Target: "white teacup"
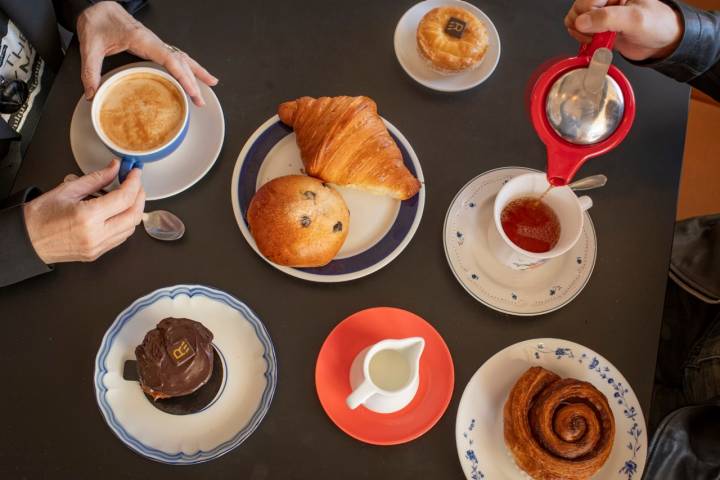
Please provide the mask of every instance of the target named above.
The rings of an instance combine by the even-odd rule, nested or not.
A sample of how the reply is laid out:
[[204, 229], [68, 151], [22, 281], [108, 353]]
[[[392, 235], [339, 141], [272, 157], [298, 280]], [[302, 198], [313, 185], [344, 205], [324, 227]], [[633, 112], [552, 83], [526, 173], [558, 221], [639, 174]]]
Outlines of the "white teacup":
[[425, 345], [424, 339], [420, 337], [413, 337], [402, 339], [389, 339], [381, 341], [361, 351], [354, 360], [350, 370], [350, 381], [353, 392], [346, 398], [346, 403], [350, 409], [354, 409], [362, 404], [370, 410], [379, 413], [391, 413], [400, 410], [409, 404], [416, 394], [419, 383], [419, 361]]
[[554, 187], [545, 196], [543, 200], [556, 214], [559, 220], [561, 230], [559, 239], [555, 246], [547, 252], [537, 253], [524, 250], [512, 242], [505, 233], [501, 223], [501, 214], [506, 205], [516, 199], [523, 197], [540, 197], [549, 186], [545, 173], [529, 173], [515, 177], [502, 187], [498, 193], [494, 203], [493, 219], [488, 226], [488, 239], [489, 247], [494, 256], [503, 264], [516, 270], [526, 270], [538, 267], [551, 259], [564, 254], [574, 246], [580, 237], [583, 227], [584, 212], [592, 207], [593, 203], [590, 197], [586, 196], [578, 197], [568, 186]]

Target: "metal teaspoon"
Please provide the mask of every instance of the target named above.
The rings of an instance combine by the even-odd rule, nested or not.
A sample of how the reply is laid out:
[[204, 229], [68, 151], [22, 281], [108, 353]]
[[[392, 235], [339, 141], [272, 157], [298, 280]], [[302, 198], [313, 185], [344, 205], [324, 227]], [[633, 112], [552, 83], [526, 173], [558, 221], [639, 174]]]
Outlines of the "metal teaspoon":
[[597, 188], [602, 187], [607, 184], [607, 178], [604, 174], [599, 174], [583, 178], [579, 180], [572, 182], [568, 185], [572, 190], [576, 191], [580, 191], [589, 190]]

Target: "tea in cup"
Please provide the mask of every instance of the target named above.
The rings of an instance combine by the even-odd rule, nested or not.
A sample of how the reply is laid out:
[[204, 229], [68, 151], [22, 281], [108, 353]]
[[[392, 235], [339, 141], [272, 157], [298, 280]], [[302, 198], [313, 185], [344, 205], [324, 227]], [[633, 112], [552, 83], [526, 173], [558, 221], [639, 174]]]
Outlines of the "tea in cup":
[[551, 187], [544, 173], [528, 173], [516, 177], [506, 183], [497, 194], [494, 204], [493, 217], [488, 227], [488, 241], [491, 252], [503, 264], [516, 270], [526, 270], [538, 267], [546, 262], [567, 252], [576, 244], [582, 232], [585, 211], [592, 207], [592, 199], [587, 196], [577, 197], [569, 186]]
[[121, 71], [113, 75], [102, 84], [95, 95], [91, 111], [92, 124], [98, 136], [107, 147], [121, 159], [119, 182], [123, 181], [132, 168], [142, 168], [144, 163], [156, 161], [168, 156], [180, 146], [186, 136], [189, 124], [189, 104], [186, 94], [178, 82], [170, 75], [164, 71], [148, 67], [136, 67]]
[[416, 394], [419, 383], [419, 361], [425, 345], [424, 339], [420, 337], [412, 337], [404, 339], [388, 339], [377, 343], [361, 351], [354, 360], [350, 370], [350, 381], [353, 391], [346, 399], [347, 406], [352, 410], [363, 404], [369, 410], [379, 413], [391, 413], [400, 410], [409, 404]]

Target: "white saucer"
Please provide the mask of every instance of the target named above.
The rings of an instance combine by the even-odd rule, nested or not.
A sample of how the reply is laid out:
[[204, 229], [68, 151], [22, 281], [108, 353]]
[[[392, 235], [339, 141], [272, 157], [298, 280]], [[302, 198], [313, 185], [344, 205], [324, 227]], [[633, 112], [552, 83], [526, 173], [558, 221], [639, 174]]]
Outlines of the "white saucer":
[[[394, 47], [396, 55], [401, 66], [409, 76], [419, 83], [431, 89], [444, 92], [457, 92], [470, 89], [485, 81], [494, 71], [499, 61], [501, 50], [499, 34], [490, 18], [477, 7], [467, 2], [459, 0], [425, 0], [410, 8], [402, 17], [397, 25], [394, 36]], [[435, 72], [420, 55], [417, 50], [416, 32], [419, 23], [426, 13], [434, 8], [443, 6], [455, 6], [466, 9], [476, 16], [487, 27], [489, 44], [485, 56], [477, 67], [468, 71], [452, 75], [446, 75]]]
[[[376, 271], [388, 264], [400, 254], [409, 243], [418, 228], [423, 213], [425, 198], [425, 188], [423, 183], [418, 194], [407, 200], [403, 201], [350, 188], [335, 186], [350, 209], [350, 226], [348, 236], [337, 256], [328, 265], [317, 268], [291, 268], [268, 262], [280, 270], [295, 277], [318, 282], [343, 282], [363, 277]], [[304, 174], [304, 168], [294, 132], [275, 115], [258, 128], [248, 140], [241, 151], [236, 164], [231, 185], [231, 199], [237, 222], [244, 237], [255, 251], [262, 257], [249, 230], [246, 218], [247, 209], [257, 189], [267, 182], [280, 176]], [[422, 184], [424, 180], [419, 160], [406, 138], [389, 121], [383, 120], [401, 152], [405, 166]]]
[[[224, 292], [199, 285], [179, 285], [161, 289], [137, 300], [119, 315], [105, 334], [96, 358], [94, 379], [96, 398], [104, 419], [115, 434], [132, 450], [153, 460], [171, 464], [193, 464], [211, 460], [235, 448], [254, 432], [270, 407], [277, 381], [277, 364], [273, 345], [263, 324], [246, 305]], [[223, 364], [224, 377], [216, 398], [200, 412], [184, 415], [173, 415], [155, 408], [143, 392], [138, 382], [123, 379], [125, 361], [135, 359], [135, 349], [142, 341], [146, 333], [166, 317], [189, 318], [203, 323], [214, 335], [213, 344]]]
[[545, 314], [561, 308], [575, 298], [582, 290], [590, 279], [597, 256], [597, 243], [595, 231], [589, 213], [585, 212], [583, 231], [576, 245], [567, 253], [531, 270], [516, 271], [500, 263], [488, 248], [487, 229], [492, 216], [493, 204], [496, 194], [507, 181], [520, 174], [538, 171], [532, 169], [516, 167], [507, 167], [492, 170], [477, 176], [463, 187], [453, 200], [446, 216], [443, 235], [446, 257], [453, 273], [463, 287], [477, 300], [491, 308], [504, 313], [525, 316]]
[[503, 428], [503, 407], [509, 393], [517, 379], [531, 366], [542, 366], [565, 378], [573, 378], [591, 383], [607, 397], [615, 419], [615, 437], [610, 455], [603, 467], [593, 476], [592, 480], [639, 480], [642, 476], [647, 453], [647, 436], [645, 430], [645, 420], [637, 398], [628, 382], [618, 370], [607, 360], [587, 347], [566, 340], [554, 339], [536, 339], [517, 343], [497, 353], [482, 365], [467, 384], [459, 404], [456, 422], [456, 444], [461, 465], [467, 480], [525, 480], [529, 477], [516, 466], [509, 451], [505, 446]]
[[[189, 188], [206, 175], [218, 157], [224, 140], [225, 130], [225, 121], [219, 101], [213, 90], [202, 82], [198, 82], [207, 106], [200, 108], [190, 102], [190, 123], [188, 133], [183, 143], [177, 150], [161, 160], [144, 165], [142, 181], [148, 200], [158, 200], [178, 194]], [[87, 174], [105, 167], [113, 157], [94, 131], [90, 118], [91, 104], [82, 96], [78, 102], [72, 117], [70, 131], [70, 139], [72, 151], [78, 165], [83, 173]], [[115, 73], [129, 68], [141, 66], [162, 69], [159, 65], [149, 62], [138, 62], [121, 67], [103, 75], [102, 80]], [[111, 190], [117, 187], [117, 180], [107, 189]]]

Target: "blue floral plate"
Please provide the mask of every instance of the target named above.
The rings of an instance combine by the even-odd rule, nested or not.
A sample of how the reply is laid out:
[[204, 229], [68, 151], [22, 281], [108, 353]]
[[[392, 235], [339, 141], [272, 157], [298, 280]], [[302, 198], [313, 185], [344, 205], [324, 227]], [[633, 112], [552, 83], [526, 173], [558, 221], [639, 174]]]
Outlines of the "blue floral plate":
[[585, 212], [582, 232], [579, 240], [568, 252], [536, 268], [522, 271], [514, 270], [500, 263], [489, 249], [487, 234], [489, 224], [492, 220], [493, 205], [496, 195], [503, 185], [516, 176], [537, 170], [519, 167], [502, 167], [482, 173], [466, 184], [458, 193], [451, 204], [446, 215], [443, 236], [444, 247], [449, 266], [458, 281], [472, 297], [492, 309], [509, 314], [523, 316], [539, 315], [555, 311], [572, 301], [584, 288], [590, 280], [597, 256], [597, 238], [589, 212]]
[[[295, 277], [318, 282], [339, 282], [357, 279], [377, 271], [395, 259], [409, 243], [418, 228], [422, 216], [425, 200], [424, 184], [417, 195], [404, 201], [345, 187], [335, 186], [344, 199], [350, 211], [350, 226], [347, 239], [335, 259], [325, 266], [318, 268], [292, 268], [270, 263], [276, 268]], [[281, 122], [276, 114], [259, 127], [245, 144], [237, 160], [231, 184], [232, 205], [237, 222], [243, 235], [252, 248], [262, 257], [249, 230], [246, 215], [251, 201], [257, 189], [265, 183], [279, 176], [304, 174], [303, 165], [293, 130]], [[384, 120], [387, 128], [402, 153], [405, 166], [423, 183], [424, 179], [418, 158], [406, 138], [388, 121]]]
[[592, 480], [639, 480], [642, 476], [647, 453], [647, 440], [645, 420], [636, 395], [623, 375], [605, 358], [588, 348], [566, 340], [548, 338], [523, 341], [508, 347], [494, 355], [478, 369], [466, 386], [459, 405], [456, 421], [456, 444], [461, 465], [467, 480], [528, 479], [527, 474], [518, 468], [504, 442], [503, 423], [503, 407], [509, 393], [518, 378], [531, 366], [540, 366], [552, 371], [564, 378], [573, 378], [591, 383], [606, 396], [612, 410], [615, 422], [615, 436], [610, 456], [600, 470], [593, 476]]
[[[150, 459], [167, 464], [185, 465], [206, 462], [227, 453], [241, 444], [254, 432], [269, 409], [277, 383], [277, 362], [272, 342], [263, 324], [247, 306], [227, 293], [199, 285], [178, 285], [157, 290], [135, 301], [117, 317], [104, 336], [96, 358], [94, 381], [97, 402], [105, 420], [115, 435], [132, 450]], [[135, 347], [141, 343], [146, 333], [165, 317], [187, 318], [202, 322], [214, 334], [213, 345], [222, 365], [222, 379], [215, 398], [201, 410], [191, 414], [173, 415], [159, 409], [144, 394], [137, 381], [126, 379], [124, 374], [125, 362], [135, 359]]]

